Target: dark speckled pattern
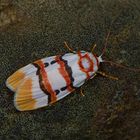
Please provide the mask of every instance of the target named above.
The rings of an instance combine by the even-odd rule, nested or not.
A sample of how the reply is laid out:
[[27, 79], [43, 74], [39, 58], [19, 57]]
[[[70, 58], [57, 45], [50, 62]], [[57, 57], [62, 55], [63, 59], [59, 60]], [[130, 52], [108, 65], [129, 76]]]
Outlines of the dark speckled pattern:
[[92, 45], [96, 42], [97, 46], [95, 53], [100, 54], [103, 47], [105, 38], [112, 21], [114, 21], [111, 30], [111, 35], [108, 44], [108, 48], [105, 55], [106, 59], [109, 59], [119, 63], [125, 64], [131, 67], [140, 68], [140, 35], [139, 31], [140, 19], [140, 0], [35, 0], [21, 0], [12, 1], [14, 0], [1, 0], [0, 9], [0, 92], [0, 118], [1, 122], [0, 127], [0, 138], [13, 139], [38, 139], [36, 140], [66, 139], [70, 140], [73, 138], [76, 140], [86, 139], [99, 140], [115, 140], [113, 139], [122, 140], [136, 140], [140, 139], [139, 129], [140, 131], [140, 74], [107, 65], [101, 65], [100, 70], [113, 74], [119, 77], [119, 81], [110, 80], [100, 76], [98, 76], [86, 83], [83, 87], [85, 96], [81, 97], [78, 90], [69, 96], [49, 107], [29, 112], [17, 112], [13, 105], [13, 93], [6, 88], [5, 81], [12, 73], [21, 67], [38, 59], [44, 57], [69, 52], [63, 46], [63, 42], [66, 41], [75, 51], [82, 50], [90, 51]]

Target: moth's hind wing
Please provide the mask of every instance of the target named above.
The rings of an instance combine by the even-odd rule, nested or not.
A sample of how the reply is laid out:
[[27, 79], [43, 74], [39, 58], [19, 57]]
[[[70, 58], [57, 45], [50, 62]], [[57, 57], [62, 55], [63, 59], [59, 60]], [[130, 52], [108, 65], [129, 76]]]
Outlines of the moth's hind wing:
[[36, 77], [29, 78], [31, 77], [24, 79], [25, 80], [21, 83], [19, 88], [18, 88], [14, 97], [14, 104], [17, 110], [22, 111], [35, 110], [35, 109], [43, 107], [48, 105], [48, 95], [45, 94], [40, 88], [40, 86], [38, 82], [38, 78]]
[[33, 73], [36, 72], [36, 68], [31, 64], [28, 64], [28, 65], [18, 70], [9, 77], [6, 82], [6, 86], [10, 89], [15, 92], [18, 88], [25, 78], [25, 77], [29, 76]]

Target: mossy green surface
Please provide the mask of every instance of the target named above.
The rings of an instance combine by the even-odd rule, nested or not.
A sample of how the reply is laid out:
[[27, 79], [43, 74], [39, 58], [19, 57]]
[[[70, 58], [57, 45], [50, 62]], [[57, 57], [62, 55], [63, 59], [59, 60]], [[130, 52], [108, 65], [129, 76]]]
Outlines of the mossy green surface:
[[106, 64], [101, 65], [100, 70], [101, 70], [119, 77], [119, 81], [110, 80], [99, 75], [86, 83], [83, 87], [85, 96], [81, 97], [78, 89], [69, 96], [49, 107], [27, 112], [19, 112], [14, 108], [13, 99], [14, 93], [7, 89], [5, 85], [6, 79], [14, 72], [20, 68], [38, 59], [48, 56], [62, 54], [68, 52], [63, 46], [63, 42], [66, 41], [76, 51], [81, 50], [90, 51], [93, 44], [96, 43], [97, 47], [94, 52], [99, 55], [104, 45], [105, 38], [111, 25], [111, 34], [108, 41], [108, 47], [104, 58], [135, 68], [140, 68], [140, 6], [140, 0], [54, 0], [26, 0], [20, 1], [2, 0], [0, 5], [0, 90], [0, 118], [1, 122], [0, 127], [0, 139], [36, 139], [38, 140], [65, 139], [71, 140], [72, 138], [76, 140], [80, 139], [103, 140], [109, 139], [124, 140], [139, 140], [140, 138], [140, 72], [133, 72], [120, 68]]

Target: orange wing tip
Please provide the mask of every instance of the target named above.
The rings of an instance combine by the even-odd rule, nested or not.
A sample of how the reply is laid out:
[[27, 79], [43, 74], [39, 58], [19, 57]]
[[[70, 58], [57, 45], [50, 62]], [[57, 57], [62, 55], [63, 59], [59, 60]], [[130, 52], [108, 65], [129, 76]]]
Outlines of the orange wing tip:
[[24, 72], [20, 71], [18, 71], [16, 72], [8, 78], [6, 82], [6, 86], [13, 91], [16, 91], [19, 86], [21, 83], [21, 82], [25, 77], [25, 76]]
[[[14, 104], [15, 108], [19, 111], [26, 111], [35, 110], [36, 108], [34, 104], [34, 100], [26, 101], [17, 101], [15, 97], [14, 102]], [[28, 102], [28, 103], [27, 104], [27, 102]]]
[[43, 105], [39, 105], [35, 104], [37, 103], [37, 100], [33, 99], [25, 100], [17, 100], [16, 94], [14, 100], [14, 105], [17, 110], [20, 111], [29, 111], [34, 110], [45, 107], [49, 104], [45, 103]]
[[8, 80], [6, 80], [6, 83], [5, 83], [8, 88], [13, 91], [15, 91], [13, 87], [9, 84]]
[[26, 79], [18, 89], [15, 95], [14, 102], [14, 104], [17, 109], [17, 110], [21, 111], [25, 111], [32, 110], [36, 109], [35, 104], [36, 106], [36, 99], [33, 98], [32, 87], [32, 79], [28, 78], [29, 79]]

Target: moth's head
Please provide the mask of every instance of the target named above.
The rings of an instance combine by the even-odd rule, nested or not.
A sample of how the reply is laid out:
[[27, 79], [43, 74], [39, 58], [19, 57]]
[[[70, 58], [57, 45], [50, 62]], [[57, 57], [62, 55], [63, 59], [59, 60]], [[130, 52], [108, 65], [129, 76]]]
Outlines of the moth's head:
[[[104, 53], [103, 52], [100, 56], [96, 56], [92, 51], [92, 53], [94, 57], [94, 59], [95, 57], [98, 63], [96, 64], [98, 64], [97, 67], [98, 65], [97, 69], [97, 71], [100, 64], [101, 63], [107, 63], [111, 65], [111, 66], [115, 65], [114, 66], [122, 68], [135, 72], [140, 72], [140, 69], [138, 68], [130, 68], [125, 66], [112, 61], [104, 59], [102, 57]], [[95, 60], [94, 61], [95, 63]]]
[[[99, 65], [97, 66], [101, 65], [99, 64], [105, 61], [102, 59], [102, 55], [98, 56], [96, 54], [92, 53], [92, 54], [94, 58], [93, 60], [95, 64]], [[95, 61], [96, 61], [96, 62], [95, 63]]]
[[97, 57], [99, 63], [102, 63], [103, 61], [101, 54], [99, 57]]

